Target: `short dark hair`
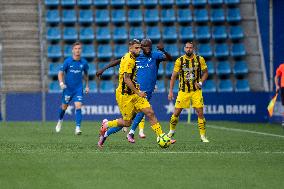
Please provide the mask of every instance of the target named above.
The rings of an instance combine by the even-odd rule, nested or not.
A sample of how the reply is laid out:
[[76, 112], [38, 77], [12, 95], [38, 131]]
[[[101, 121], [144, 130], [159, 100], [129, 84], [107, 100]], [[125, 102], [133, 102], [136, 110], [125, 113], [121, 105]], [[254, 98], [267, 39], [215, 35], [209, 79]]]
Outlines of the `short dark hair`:
[[187, 41], [185, 44], [186, 47], [186, 44], [193, 44], [191, 45], [195, 46], [195, 43], [192, 41]]
[[142, 46], [146, 44], [147, 43], [151, 43], [152, 45], [152, 43], [151, 39], [147, 38], [146, 38], [142, 40], [141, 43]]
[[82, 43], [80, 41], [76, 41], [76, 42], [72, 44], [72, 48], [73, 48], [78, 45], [82, 46]]
[[129, 41], [129, 46], [131, 46], [135, 44], [141, 44], [141, 42], [137, 39], [133, 39]]

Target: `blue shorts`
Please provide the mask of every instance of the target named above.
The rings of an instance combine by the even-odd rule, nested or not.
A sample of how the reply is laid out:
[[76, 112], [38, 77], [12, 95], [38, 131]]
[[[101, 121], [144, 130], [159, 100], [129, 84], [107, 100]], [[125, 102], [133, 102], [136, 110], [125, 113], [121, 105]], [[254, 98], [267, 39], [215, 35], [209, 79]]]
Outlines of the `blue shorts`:
[[75, 102], [81, 102], [82, 104], [83, 98], [83, 89], [81, 88], [76, 90], [71, 90], [65, 89], [63, 90], [62, 99], [62, 104], [69, 104], [72, 99]]

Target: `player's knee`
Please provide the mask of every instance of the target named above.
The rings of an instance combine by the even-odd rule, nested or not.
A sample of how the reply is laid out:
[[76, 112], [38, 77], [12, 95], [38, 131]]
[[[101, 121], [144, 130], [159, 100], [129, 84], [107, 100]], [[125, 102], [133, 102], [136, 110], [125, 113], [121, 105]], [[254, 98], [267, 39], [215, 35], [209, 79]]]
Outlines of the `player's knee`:
[[146, 111], [145, 114], [148, 118], [153, 118], [154, 116], [154, 111], [151, 109], [150, 109]]
[[131, 126], [132, 121], [128, 120], [124, 120], [124, 126], [129, 127]]

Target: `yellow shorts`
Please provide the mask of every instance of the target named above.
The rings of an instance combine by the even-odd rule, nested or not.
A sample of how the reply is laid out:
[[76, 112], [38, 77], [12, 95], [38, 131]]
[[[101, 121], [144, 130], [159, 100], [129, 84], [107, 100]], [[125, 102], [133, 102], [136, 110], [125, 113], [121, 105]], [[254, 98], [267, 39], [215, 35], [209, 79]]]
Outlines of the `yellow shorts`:
[[116, 100], [121, 113], [124, 120], [132, 120], [135, 114], [136, 113], [141, 111], [141, 109], [148, 108], [150, 107], [150, 104], [146, 98], [139, 97], [137, 94], [134, 94], [130, 95], [126, 94], [122, 95], [120, 91], [118, 93], [116, 90]]
[[197, 91], [188, 92], [190, 93], [179, 91], [178, 94], [175, 105], [176, 108], [189, 108], [191, 103], [193, 108], [203, 108], [204, 104], [203, 100], [202, 91], [200, 90], [195, 90]]

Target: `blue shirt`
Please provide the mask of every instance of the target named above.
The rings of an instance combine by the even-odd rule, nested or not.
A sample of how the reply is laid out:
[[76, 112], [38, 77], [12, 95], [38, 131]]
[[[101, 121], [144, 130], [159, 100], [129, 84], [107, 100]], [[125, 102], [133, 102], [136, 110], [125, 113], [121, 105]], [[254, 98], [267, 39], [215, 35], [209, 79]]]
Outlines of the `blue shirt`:
[[65, 83], [67, 87], [67, 89], [73, 90], [82, 89], [83, 87], [83, 71], [86, 75], [88, 72], [89, 67], [86, 60], [82, 58], [79, 60], [75, 60], [71, 57], [69, 57], [65, 59], [63, 64], [59, 70], [65, 73]]
[[152, 53], [148, 56], [146, 56], [142, 51], [140, 54], [136, 59], [137, 75], [137, 81], [140, 86], [140, 89], [141, 91], [150, 92], [152, 93], [154, 91], [156, 83], [158, 70], [159, 68], [159, 63], [162, 61], [166, 60], [165, 54], [160, 51], [152, 51]]

